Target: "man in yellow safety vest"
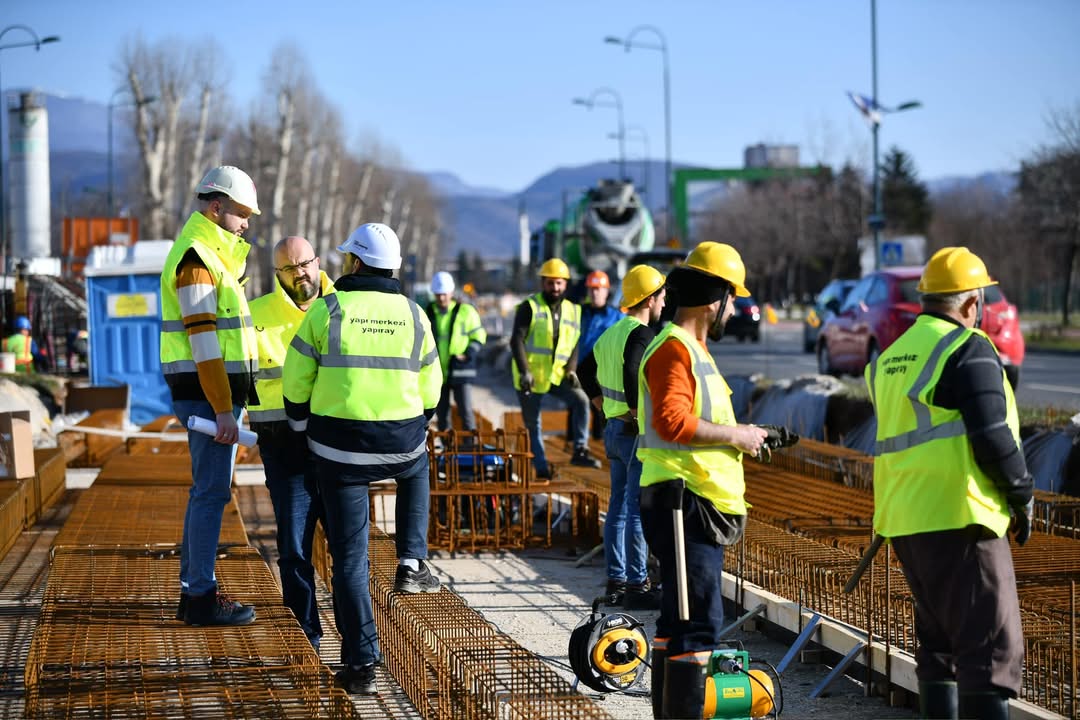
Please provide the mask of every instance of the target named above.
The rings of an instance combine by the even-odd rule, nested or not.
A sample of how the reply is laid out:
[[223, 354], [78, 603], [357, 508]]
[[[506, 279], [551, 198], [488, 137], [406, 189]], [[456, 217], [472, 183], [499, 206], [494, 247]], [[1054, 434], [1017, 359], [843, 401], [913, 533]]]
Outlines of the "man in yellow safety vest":
[[36, 344], [31, 336], [31, 322], [26, 316], [21, 315], [16, 318], [15, 325], [15, 333], [3, 340], [2, 347], [3, 351], [12, 353], [15, 357], [15, 373], [34, 373], [34, 357], [37, 353]]
[[946, 247], [935, 253], [925, 267], [918, 286], [923, 309], [913, 325], [864, 370], [877, 420], [874, 478], [875, 533], [891, 541], [915, 600], [916, 660], [923, 717], [1003, 720], [1009, 716], [1008, 700], [1020, 692], [1025, 649], [1014, 569], [1007, 534], [1011, 524], [1018, 545], [1025, 545], [1032, 531], [1033, 485], [1020, 443], [1017, 404], [992, 341], [979, 328], [984, 306], [984, 288], [994, 285], [982, 260], [965, 247]]
[[578, 344], [581, 336], [581, 307], [564, 298], [570, 276], [569, 267], [561, 259], [553, 258], [543, 262], [539, 271], [541, 291], [520, 303], [516, 311], [510, 344], [512, 356], [512, 372], [532, 450], [537, 478], [551, 478], [552, 474], [546, 458], [542, 436], [541, 407], [543, 398], [549, 394], [564, 402], [570, 410], [568, 435], [574, 446], [571, 464], [597, 468], [601, 464], [588, 453], [589, 404], [576, 373]]
[[254, 621], [255, 608], [232, 601], [218, 591], [214, 569], [223, 512], [231, 497], [231, 486], [238, 434], [238, 418], [245, 404], [255, 400], [254, 374], [258, 367], [255, 334], [241, 281], [250, 245], [243, 238], [251, 216], [259, 214], [255, 185], [247, 174], [232, 165], [209, 170], [195, 190], [202, 207], [192, 214], [169, 251], [161, 276], [162, 328], [160, 338], [160, 361], [173, 401], [174, 412], [184, 426], [193, 415], [216, 423], [217, 432], [214, 438], [188, 430], [193, 482], [184, 523], [180, 569], [181, 597], [176, 617], [191, 625], [240, 625]]
[[358, 227], [338, 249], [345, 254], [342, 277], [335, 282], [335, 292], [313, 301], [290, 345], [284, 367], [284, 403], [291, 429], [306, 434], [307, 445], [314, 459], [332, 561], [335, 620], [342, 637], [342, 669], [337, 676], [339, 685], [351, 693], [370, 694], [376, 692], [375, 664], [380, 656], [368, 578], [369, 483], [394, 478], [397, 488], [395, 507], [397, 567], [394, 590], [401, 593], [438, 592], [441, 584], [426, 565], [429, 504], [429, 466], [426, 429], [438, 403], [442, 382], [438, 353], [427, 317], [415, 302], [403, 295], [393, 272], [401, 267], [401, 243], [391, 227], [371, 222]]
[[488, 338], [476, 308], [470, 304], [454, 300], [453, 295], [455, 287], [453, 278], [448, 272], [440, 271], [434, 275], [431, 286], [435, 300], [427, 306], [426, 310], [438, 347], [443, 377], [443, 386], [437, 410], [437, 421], [439, 430], [448, 430], [450, 426], [450, 397], [452, 393], [464, 428], [472, 432], [477, 426], [471, 403], [471, 385], [477, 377], [478, 354]]
[[251, 427], [258, 435], [258, 444], [275, 516], [279, 567], [284, 605], [291, 609], [313, 646], [318, 649], [322, 635], [312, 563], [312, 546], [316, 522], [322, 517], [321, 501], [314, 486], [316, 481], [310, 455], [302, 437], [291, 431], [288, 425], [282, 388], [282, 369], [288, 348], [308, 309], [315, 300], [334, 291], [332, 282], [320, 268], [320, 261], [310, 243], [303, 237], [291, 236], [280, 241], [274, 248], [275, 281], [273, 291], [250, 302], [250, 307], [259, 349], [259, 369], [256, 376], [258, 403], [247, 406]]

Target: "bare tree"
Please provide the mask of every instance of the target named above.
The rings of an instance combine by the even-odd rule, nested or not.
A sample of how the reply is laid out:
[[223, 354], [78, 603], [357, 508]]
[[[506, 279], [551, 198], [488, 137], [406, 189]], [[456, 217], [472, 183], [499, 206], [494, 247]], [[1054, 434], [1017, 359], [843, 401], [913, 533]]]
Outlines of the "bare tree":
[[123, 45], [115, 70], [130, 91], [135, 104], [135, 132], [142, 162], [144, 201], [146, 205], [146, 236], [154, 238], [171, 236], [175, 230], [171, 225], [170, 204], [175, 196], [176, 177], [175, 166], [178, 131], [182, 108], [190, 86], [191, 72], [183, 46], [173, 40], [163, 40], [152, 47], [139, 37]]

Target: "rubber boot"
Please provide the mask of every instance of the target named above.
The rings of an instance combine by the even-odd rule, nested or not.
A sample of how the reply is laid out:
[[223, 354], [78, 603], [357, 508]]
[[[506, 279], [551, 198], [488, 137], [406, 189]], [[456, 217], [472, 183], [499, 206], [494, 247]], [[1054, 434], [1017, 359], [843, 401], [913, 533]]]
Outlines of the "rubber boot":
[[651, 656], [651, 697], [653, 716], [654, 720], [663, 720], [663, 694], [665, 671], [665, 664], [667, 657], [667, 648], [668, 638], [654, 638]]
[[931, 719], [958, 720], [958, 690], [956, 681], [919, 682], [919, 700], [921, 717]]
[[1008, 720], [1009, 716], [1008, 698], [998, 692], [988, 691], [989, 692], [960, 693], [959, 698], [959, 719], [964, 720]]
[[709, 661], [712, 654], [709, 650], [682, 654], [674, 657], [670, 656], [666, 659], [664, 680], [662, 717], [670, 719], [699, 718], [704, 717], [705, 685], [709, 679]]

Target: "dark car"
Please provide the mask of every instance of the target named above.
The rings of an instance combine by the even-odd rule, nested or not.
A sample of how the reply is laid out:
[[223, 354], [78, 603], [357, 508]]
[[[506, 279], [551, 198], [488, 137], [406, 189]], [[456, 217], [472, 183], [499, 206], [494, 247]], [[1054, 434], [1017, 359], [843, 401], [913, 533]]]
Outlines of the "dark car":
[[815, 350], [820, 330], [824, 325], [838, 310], [857, 281], [852, 279], [836, 279], [829, 282], [817, 295], [814, 306], [807, 313], [803, 323], [804, 351], [812, 354]]
[[[871, 273], [857, 282], [835, 315], [826, 322], [821, 330], [816, 348], [819, 372], [823, 374], [861, 374], [866, 366], [913, 324], [921, 309], [921, 296], [917, 289], [923, 267], [896, 267]], [[1024, 345], [1015, 306], [1008, 302], [998, 286], [991, 286], [986, 289], [982, 328], [997, 348], [1010, 383], [1016, 386], [1024, 356]]]
[[735, 314], [730, 318], [725, 327], [725, 336], [736, 337], [740, 343], [748, 339], [754, 342], [760, 341], [760, 330], [761, 310], [754, 297], [735, 297]]

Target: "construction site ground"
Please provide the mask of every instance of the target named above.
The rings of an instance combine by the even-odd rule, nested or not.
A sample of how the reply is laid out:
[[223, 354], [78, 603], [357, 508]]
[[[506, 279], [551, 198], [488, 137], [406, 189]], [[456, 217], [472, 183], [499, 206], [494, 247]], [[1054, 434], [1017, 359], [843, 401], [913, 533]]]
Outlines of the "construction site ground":
[[[568, 547], [564, 544], [516, 551], [433, 552], [431, 563], [444, 584], [506, 635], [547, 662], [560, 675], [572, 681], [567, 646], [572, 630], [587, 617], [592, 599], [603, 592], [606, 579], [602, 552], [583, 562], [577, 562], [591, 547]], [[68, 470], [67, 490], [59, 500], [0, 562], [0, 616], [7, 616], [0, 642], [0, 718], [22, 716], [22, 672], [36, 621], [33, 606], [39, 602], [48, 576], [49, 548], [81, 490], [94, 482], [95, 469]], [[856, 665], [812, 699], [811, 692], [821, 687], [839, 656], [811, 645], [781, 675], [782, 718], [916, 718], [912, 697], [901, 690], [893, 693], [891, 701], [866, 693], [865, 670]], [[274, 518], [260, 465], [238, 466], [236, 498], [250, 542], [277, 576]], [[773, 625], [750, 622], [732, 633], [730, 639], [742, 643], [753, 659], [778, 665], [791, 646], [794, 635]], [[648, 670], [632, 693], [597, 694], [582, 686], [578, 687], [614, 719], [652, 718], [649, 696], [650, 675]], [[380, 667], [378, 698], [354, 697], [358, 711], [403, 718], [421, 717], [392, 675]], [[483, 386], [474, 388], [474, 409], [494, 422], [519, 408], [507, 374], [495, 372], [485, 377]], [[335, 670], [339, 665], [340, 642], [335, 631], [330, 595], [317, 576], [325, 634], [320, 653], [322, 661]], [[380, 498], [376, 519], [381, 529], [393, 533], [393, 495]], [[629, 613], [642, 622], [650, 638], [655, 630], [656, 612], [636, 611]], [[538, 513], [536, 522], [546, 524], [547, 514]]]

